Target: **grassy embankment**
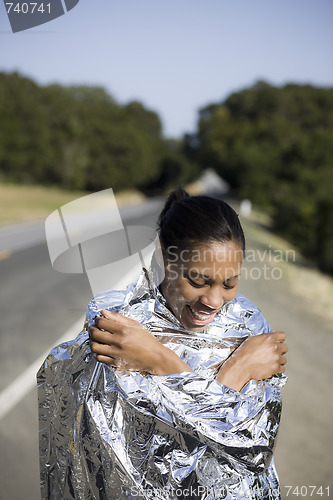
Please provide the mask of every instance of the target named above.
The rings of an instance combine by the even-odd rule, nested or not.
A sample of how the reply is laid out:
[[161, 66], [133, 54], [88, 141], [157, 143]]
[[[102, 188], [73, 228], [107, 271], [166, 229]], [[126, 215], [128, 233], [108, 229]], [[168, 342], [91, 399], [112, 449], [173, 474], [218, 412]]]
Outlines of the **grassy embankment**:
[[[326, 323], [329, 330], [333, 330], [332, 326], [333, 322], [333, 278], [320, 272], [313, 264], [305, 259], [294, 246], [286, 240], [271, 232], [270, 227], [270, 217], [263, 213], [255, 210], [251, 214], [248, 219], [242, 221], [245, 233], [249, 237], [257, 242], [262, 248], [267, 250], [267, 256], [264, 261], [271, 267], [273, 263], [269, 261], [270, 256], [275, 255], [280, 257], [274, 260], [274, 267], [280, 268], [284, 281], [286, 280], [292, 291], [304, 301], [304, 310], [309, 309], [315, 315]], [[294, 259], [289, 257], [294, 255]]]
[[[0, 226], [21, 222], [36, 221], [44, 221], [49, 214], [61, 206], [69, 202], [88, 194], [87, 192], [77, 191], [70, 192], [55, 188], [50, 188], [39, 186], [29, 186], [0, 183]], [[139, 202], [145, 197], [137, 191], [121, 192], [116, 197], [118, 205]]]

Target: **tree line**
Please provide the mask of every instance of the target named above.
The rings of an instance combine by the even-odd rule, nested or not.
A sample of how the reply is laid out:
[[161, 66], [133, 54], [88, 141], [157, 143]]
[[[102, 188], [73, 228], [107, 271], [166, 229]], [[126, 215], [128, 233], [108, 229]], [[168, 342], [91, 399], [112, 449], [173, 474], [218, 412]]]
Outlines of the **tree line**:
[[308, 257], [317, 263], [322, 270], [333, 274], [333, 89], [291, 84], [279, 88], [260, 81], [251, 87], [232, 94], [223, 101], [200, 109], [196, 131], [177, 140], [163, 138], [160, 117], [137, 101], [121, 106], [101, 87], [48, 85], [41, 86], [17, 73], [0, 73], [0, 180], [61, 186], [66, 189], [80, 189], [95, 191], [109, 187], [116, 190], [136, 188], [148, 193], [161, 193], [178, 184], [184, 184], [198, 176], [202, 170], [208, 167], [214, 168], [231, 186], [235, 194], [242, 198], [248, 198], [271, 215], [274, 229], [294, 243]]
[[188, 152], [203, 166], [208, 164], [230, 183], [241, 198], [248, 198], [261, 207], [271, 215], [274, 229], [296, 245], [304, 255], [315, 261], [323, 271], [333, 274], [333, 88], [319, 88], [308, 85], [289, 84], [281, 88], [275, 87], [263, 82], [259, 82], [252, 87], [231, 95], [223, 102], [207, 106], [200, 110], [197, 133], [187, 137]]
[[46, 185], [56, 185], [66, 189], [95, 191], [110, 187], [117, 191], [125, 189], [137, 188], [152, 190], [162, 182], [164, 188], [169, 188], [172, 182], [184, 183], [190, 179], [195, 168], [182, 152], [182, 141], [167, 140], [162, 137], [161, 123], [158, 114], [147, 109], [140, 102], [132, 102], [121, 107], [102, 87], [74, 86], [66, 87], [56, 84], [43, 87], [17, 73], [0, 73], [0, 180], [24, 183], [38, 183]]

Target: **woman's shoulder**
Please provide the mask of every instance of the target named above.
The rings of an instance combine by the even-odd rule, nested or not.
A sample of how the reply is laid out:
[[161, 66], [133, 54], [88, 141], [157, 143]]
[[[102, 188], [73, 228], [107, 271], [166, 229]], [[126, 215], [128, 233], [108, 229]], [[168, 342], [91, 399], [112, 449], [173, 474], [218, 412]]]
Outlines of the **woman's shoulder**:
[[256, 311], [256, 312], [260, 312], [260, 309], [249, 299], [239, 292], [238, 292], [235, 299], [232, 302], [236, 304], [239, 304], [241, 307]]
[[127, 293], [127, 290], [108, 290], [98, 294], [88, 303], [87, 310], [87, 320], [90, 325], [101, 310], [106, 309], [112, 310], [114, 312], [118, 312], [123, 307]]
[[231, 307], [230, 313], [233, 313], [237, 317], [245, 324], [247, 329], [251, 330], [255, 334], [270, 332], [272, 329], [265, 317], [258, 307], [250, 300], [239, 292], [237, 295], [230, 305]]

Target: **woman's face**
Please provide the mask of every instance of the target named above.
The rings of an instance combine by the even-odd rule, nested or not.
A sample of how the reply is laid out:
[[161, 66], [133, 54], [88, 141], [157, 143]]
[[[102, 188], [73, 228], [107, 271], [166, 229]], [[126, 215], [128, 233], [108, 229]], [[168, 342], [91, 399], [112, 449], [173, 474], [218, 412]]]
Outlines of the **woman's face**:
[[239, 245], [233, 242], [222, 243], [214, 242], [189, 250], [174, 252], [170, 249], [165, 268], [165, 277], [161, 285], [161, 291], [165, 298], [168, 306], [176, 317], [186, 329], [194, 331], [201, 331], [212, 321], [223, 305], [236, 297], [242, 262], [243, 252]]

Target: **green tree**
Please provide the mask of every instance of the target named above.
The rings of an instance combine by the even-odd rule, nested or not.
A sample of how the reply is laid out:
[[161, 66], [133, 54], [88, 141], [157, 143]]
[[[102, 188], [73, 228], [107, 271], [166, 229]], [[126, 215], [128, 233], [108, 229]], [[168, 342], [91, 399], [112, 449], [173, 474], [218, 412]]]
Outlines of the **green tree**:
[[16, 73], [12, 74], [0, 73], [0, 118], [3, 131], [0, 136], [0, 178], [21, 182], [52, 184], [68, 189], [78, 189], [97, 190], [111, 187], [116, 190], [142, 187], [143, 189], [153, 183], [168, 184], [171, 170], [180, 179], [187, 177], [188, 163], [180, 147], [176, 152], [162, 136], [162, 129], [159, 117], [155, 112], [147, 109], [139, 102], [132, 102], [124, 106], [119, 105], [102, 87], [50, 85], [43, 88]]
[[290, 84], [280, 88], [272, 86], [264, 82], [259, 82], [251, 88], [232, 94], [224, 102], [208, 106], [200, 111], [197, 133], [187, 140], [187, 153], [192, 157], [198, 156], [201, 168], [212, 167], [236, 189], [240, 197], [246, 197], [269, 210], [273, 217], [274, 227], [298, 246], [306, 255], [315, 260], [324, 271], [333, 272], [332, 255], [333, 237], [324, 220], [330, 220], [330, 211], [332, 207], [333, 173], [333, 147], [332, 143], [333, 121], [333, 89], [318, 88], [308, 85], [298, 85]]

